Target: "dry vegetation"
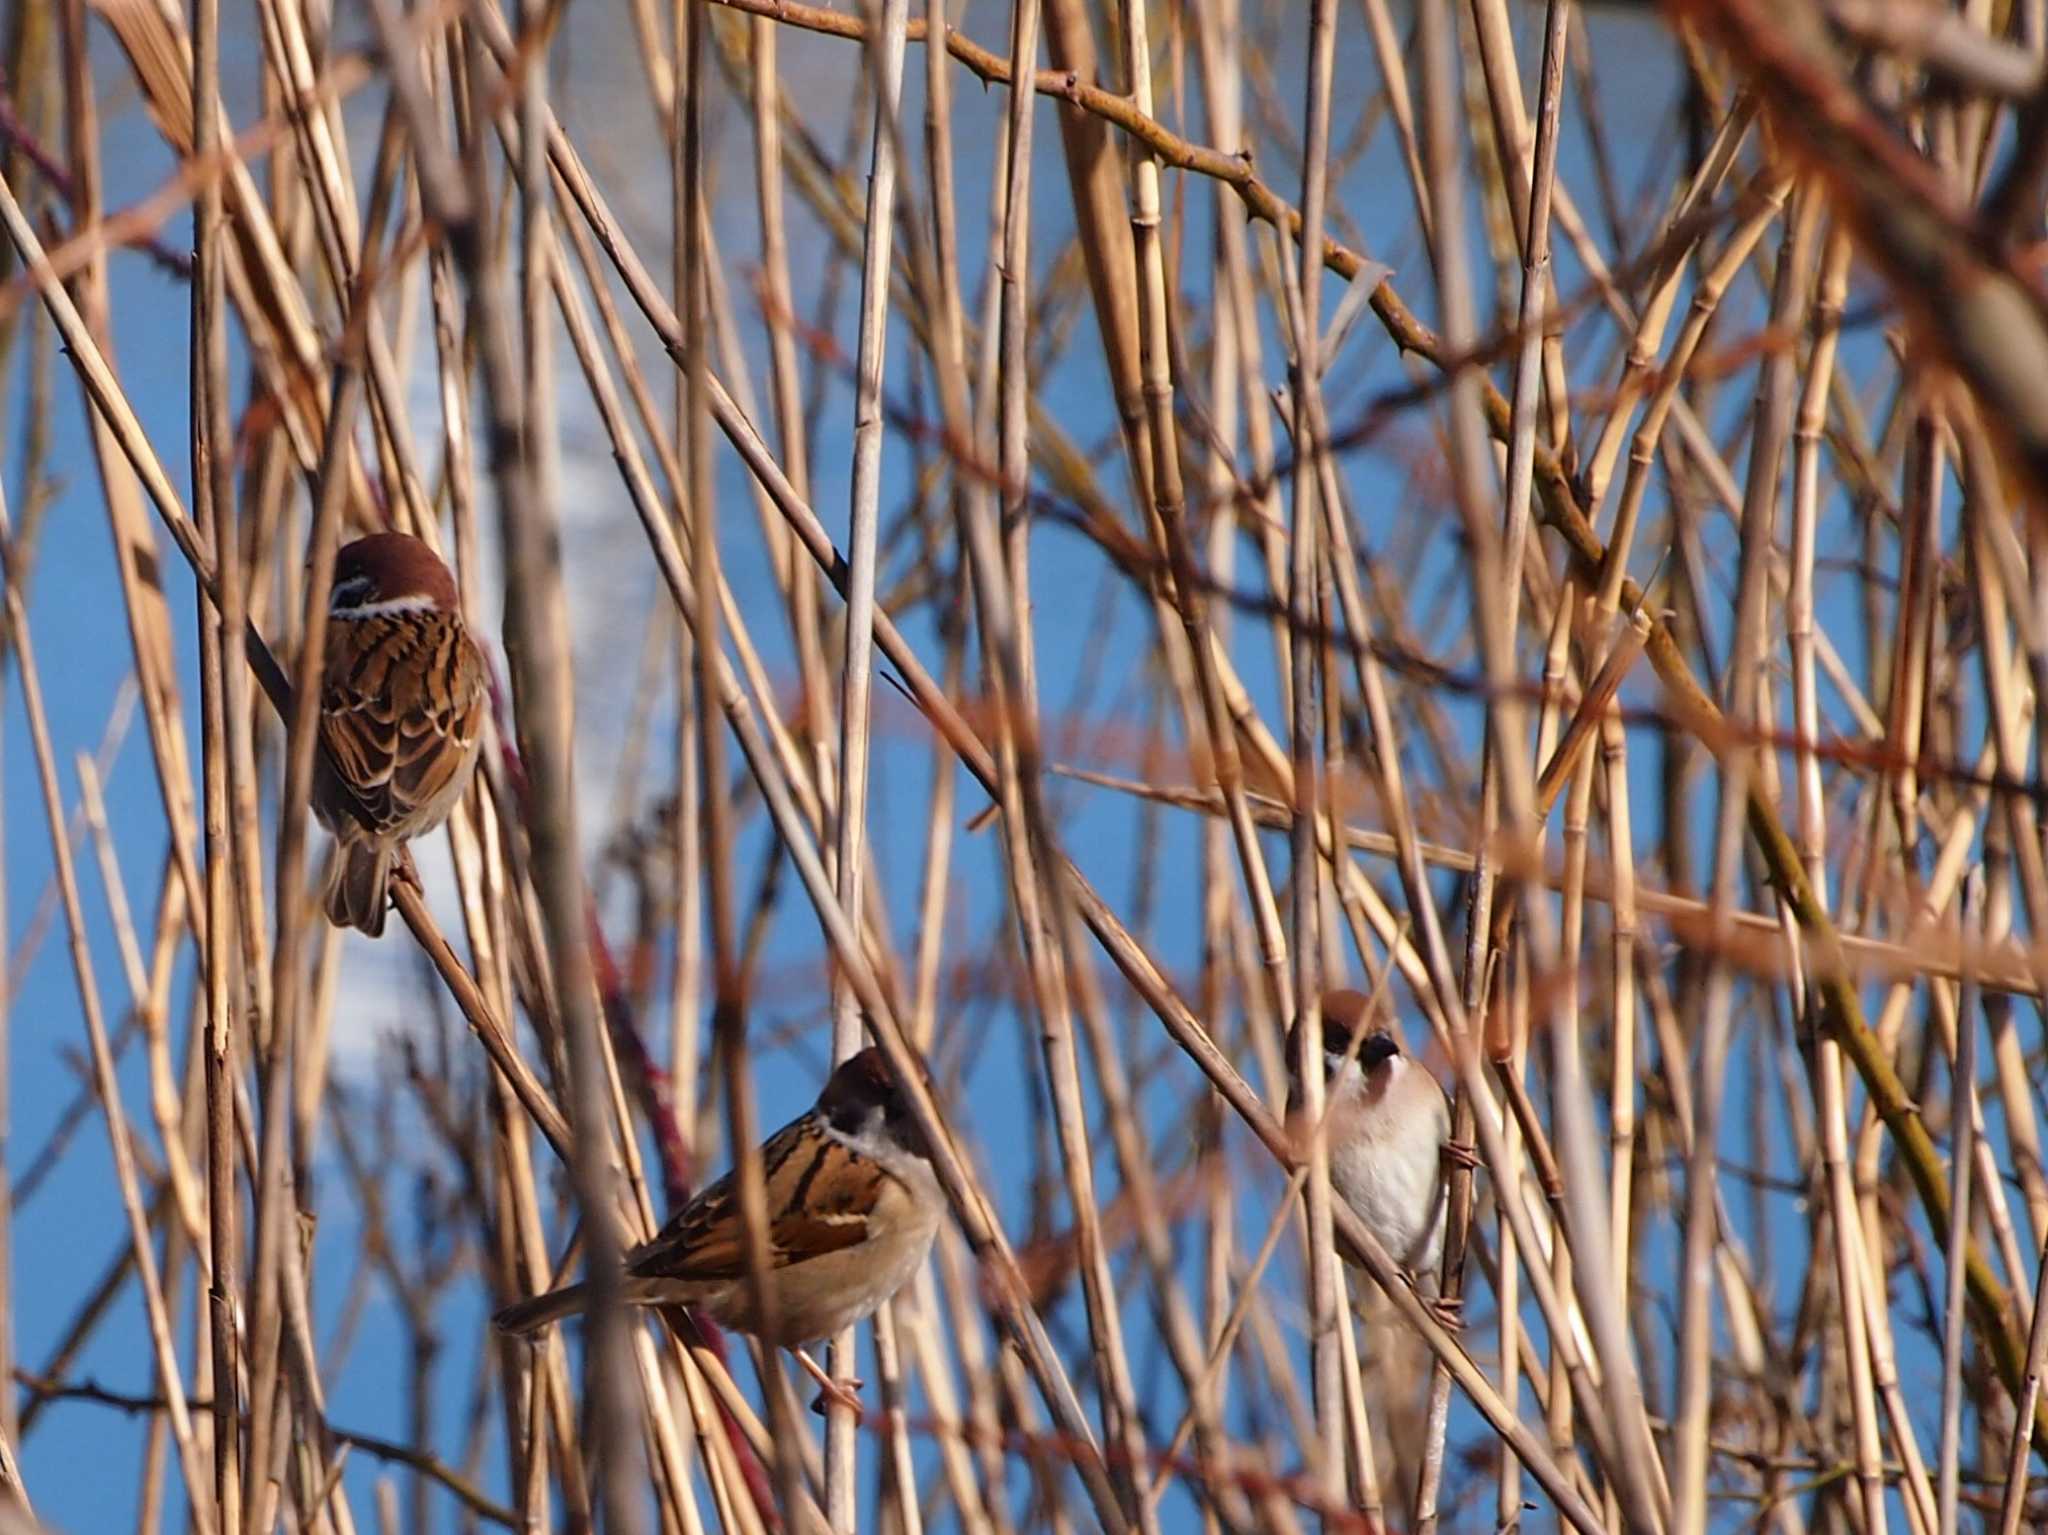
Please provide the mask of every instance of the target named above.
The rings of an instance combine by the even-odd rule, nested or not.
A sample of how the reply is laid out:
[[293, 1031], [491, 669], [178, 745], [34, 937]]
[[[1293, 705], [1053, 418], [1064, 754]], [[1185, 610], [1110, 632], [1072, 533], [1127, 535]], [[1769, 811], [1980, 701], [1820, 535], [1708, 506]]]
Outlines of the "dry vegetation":
[[[16, 1244], [15, 1285], [60, 1327], [0, 1327], [0, 1476], [13, 1522], [229, 1531], [1137, 1529], [2015, 1530], [2047, 1521], [2044, 1284], [2041, 746], [2048, 744], [2047, 16], [2040, 0], [1677, 0], [1656, 18], [1523, 0], [1102, 3], [930, 4], [549, 0], [8, 0], [0, 120], [0, 310], [12, 1075], [39, 1097], [0, 1193], [21, 1211], [103, 1130], [106, 1171], [64, 1217], [113, 1262], [53, 1308], [41, 1251]], [[487, 1311], [645, 1236], [866, 1023], [943, 1137], [954, 1212], [928, 1270], [837, 1367], [865, 1375], [866, 1420], [806, 1411], [783, 1369], [682, 1315], [600, 1315], [535, 1349], [489, 1333]], [[390, 522], [448, 549], [499, 677], [485, 773], [375, 957], [400, 954], [406, 1026], [345, 1054], [381, 970], [319, 919], [304, 619], [346, 534]], [[1335, 984], [1384, 988], [1447, 1085], [1478, 1168], [1454, 1174], [1445, 1284], [1464, 1293], [1463, 1327], [1441, 1327], [1280, 1125], [1280, 1037], [1303, 1004]], [[32, 631], [85, 604], [133, 680], [90, 698]], [[190, 295], [178, 367], [136, 366], [127, 293]], [[107, 161], [157, 135], [177, 171], [146, 198], [111, 199]], [[62, 582], [69, 543], [111, 551], [105, 583]], [[613, 97], [576, 99], [576, 56], [598, 48]], [[578, 565], [593, 516], [625, 557]], [[139, 713], [114, 815], [101, 786]]]

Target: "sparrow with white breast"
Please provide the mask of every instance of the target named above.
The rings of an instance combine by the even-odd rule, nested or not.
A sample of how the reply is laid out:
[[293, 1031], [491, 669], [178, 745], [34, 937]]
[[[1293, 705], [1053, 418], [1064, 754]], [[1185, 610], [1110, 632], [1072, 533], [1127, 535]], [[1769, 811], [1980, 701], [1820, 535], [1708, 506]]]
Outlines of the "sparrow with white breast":
[[[946, 1204], [924, 1138], [878, 1050], [870, 1046], [836, 1067], [812, 1108], [774, 1134], [759, 1150], [767, 1194], [769, 1318], [763, 1318], [748, 1271], [736, 1173], [729, 1173], [697, 1194], [652, 1239], [626, 1254], [623, 1299], [633, 1305], [681, 1304], [701, 1310], [720, 1325], [793, 1350], [829, 1391], [837, 1390], [801, 1352], [801, 1346], [833, 1335], [872, 1314], [914, 1276], [929, 1251]], [[580, 1281], [513, 1305], [496, 1314], [498, 1328], [526, 1334], [585, 1307], [589, 1284]]]
[[464, 624], [452, 574], [429, 545], [406, 534], [380, 533], [356, 540], [338, 550], [331, 585], [320, 702], [320, 741], [313, 796], [314, 811], [340, 844], [324, 900], [332, 922], [378, 937], [384, 927], [390, 874], [403, 863], [405, 843], [441, 824], [459, 800], [477, 760], [485, 707], [484, 663]]
[[[1433, 1289], [1441, 1257], [1447, 1196], [1446, 1158], [1452, 1123], [1443, 1089], [1428, 1069], [1405, 1054], [1389, 1020], [1355, 990], [1326, 993], [1321, 1004], [1330, 1187], [1419, 1284]], [[1303, 1100], [1300, 1021], [1289, 1034], [1290, 1109], [1298, 1113]]]

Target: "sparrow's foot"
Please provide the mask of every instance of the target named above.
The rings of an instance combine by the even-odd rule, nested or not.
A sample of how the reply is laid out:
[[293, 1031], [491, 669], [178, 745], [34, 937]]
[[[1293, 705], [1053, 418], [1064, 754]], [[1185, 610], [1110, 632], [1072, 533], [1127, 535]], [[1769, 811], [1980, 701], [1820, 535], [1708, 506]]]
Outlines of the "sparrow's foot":
[[1463, 1326], [1462, 1299], [1438, 1295], [1418, 1295], [1425, 1308], [1439, 1325], [1454, 1335], [1461, 1331]]
[[1470, 1171], [1478, 1168], [1480, 1164], [1476, 1149], [1472, 1144], [1447, 1139], [1440, 1147], [1440, 1157], [1445, 1164]]
[[398, 849], [391, 871], [390, 878], [395, 881], [401, 881], [411, 886], [416, 890], [423, 890], [423, 886], [409, 847], [403, 845]]
[[801, 1348], [793, 1351], [798, 1364], [819, 1384], [820, 1390], [810, 1409], [822, 1417], [832, 1405], [842, 1407], [851, 1412], [857, 1427], [863, 1421], [864, 1410], [858, 1393], [865, 1383], [857, 1378], [836, 1381]]
[[849, 1381], [844, 1383], [828, 1382], [811, 1402], [811, 1411], [820, 1416], [826, 1416], [833, 1406], [843, 1407], [849, 1412], [856, 1428], [863, 1426], [865, 1416], [863, 1403], [857, 1392], [862, 1382]]

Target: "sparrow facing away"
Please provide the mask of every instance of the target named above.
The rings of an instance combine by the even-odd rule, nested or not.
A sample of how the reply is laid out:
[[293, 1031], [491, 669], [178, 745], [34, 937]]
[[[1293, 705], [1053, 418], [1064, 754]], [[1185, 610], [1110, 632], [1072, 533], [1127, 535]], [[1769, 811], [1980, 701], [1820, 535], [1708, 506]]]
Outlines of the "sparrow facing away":
[[[1451, 1134], [1451, 1121], [1443, 1089], [1429, 1069], [1405, 1055], [1389, 1021], [1355, 990], [1327, 992], [1321, 1003], [1329, 1168], [1332, 1188], [1395, 1259], [1419, 1281], [1434, 1283], [1441, 1257], [1447, 1190], [1445, 1150]], [[1299, 1020], [1289, 1034], [1290, 1110], [1298, 1113], [1303, 1100]]]
[[[625, 1255], [624, 1300], [635, 1305], [683, 1304], [700, 1309], [722, 1326], [792, 1349], [831, 1336], [870, 1315], [915, 1275], [930, 1247], [946, 1204], [921, 1134], [877, 1049], [870, 1046], [836, 1067], [812, 1108], [775, 1133], [760, 1149], [768, 1212], [766, 1285], [772, 1297], [773, 1330], [764, 1327], [747, 1269], [736, 1173], [727, 1173], [674, 1214], [656, 1236]], [[584, 1308], [589, 1285], [581, 1281], [510, 1306], [494, 1318], [502, 1330], [525, 1334]]]
[[376, 937], [384, 930], [388, 880], [406, 842], [440, 825], [458, 800], [477, 761], [485, 704], [483, 663], [464, 625], [452, 575], [428, 544], [404, 534], [381, 533], [355, 540], [338, 551], [332, 580], [321, 689], [320, 740], [313, 797], [314, 811], [340, 844], [324, 900], [329, 920]]

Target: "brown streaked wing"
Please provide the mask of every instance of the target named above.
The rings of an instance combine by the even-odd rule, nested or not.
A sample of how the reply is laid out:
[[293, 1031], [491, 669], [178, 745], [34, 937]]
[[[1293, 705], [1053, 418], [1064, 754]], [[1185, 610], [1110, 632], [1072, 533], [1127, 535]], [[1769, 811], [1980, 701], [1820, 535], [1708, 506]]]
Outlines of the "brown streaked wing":
[[[808, 1115], [781, 1130], [761, 1150], [769, 1208], [769, 1266], [777, 1269], [859, 1244], [867, 1235], [866, 1218], [875, 1208], [888, 1177], [878, 1166], [834, 1139], [814, 1133]], [[745, 1261], [735, 1175], [729, 1172], [671, 1218], [661, 1233], [629, 1255], [627, 1267], [634, 1276], [700, 1281], [734, 1280], [745, 1275]]]
[[402, 824], [416, 805], [429, 802], [461, 766], [481, 724], [481, 662], [457, 618], [437, 613], [408, 613], [334, 622], [328, 627], [322, 699], [322, 739], [341, 782], [355, 798], [369, 823], [381, 832]]
[[397, 748], [397, 730], [389, 708], [381, 697], [382, 679], [389, 666], [389, 640], [381, 631], [382, 620], [331, 621], [326, 632], [320, 723], [321, 739], [339, 787], [353, 799], [366, 823], [381, 831], [392, 822], [388, 784]]
[[418, 626], [416, 642], [423, 664], [409, 674], [411, 705], [397, 712], [398, 738], [391, 793], [402, 814], [436, 801], [465, 763], [480, 730], [483, 701], [480, 661], [459, 620], [438, 613], [411, 616]]

